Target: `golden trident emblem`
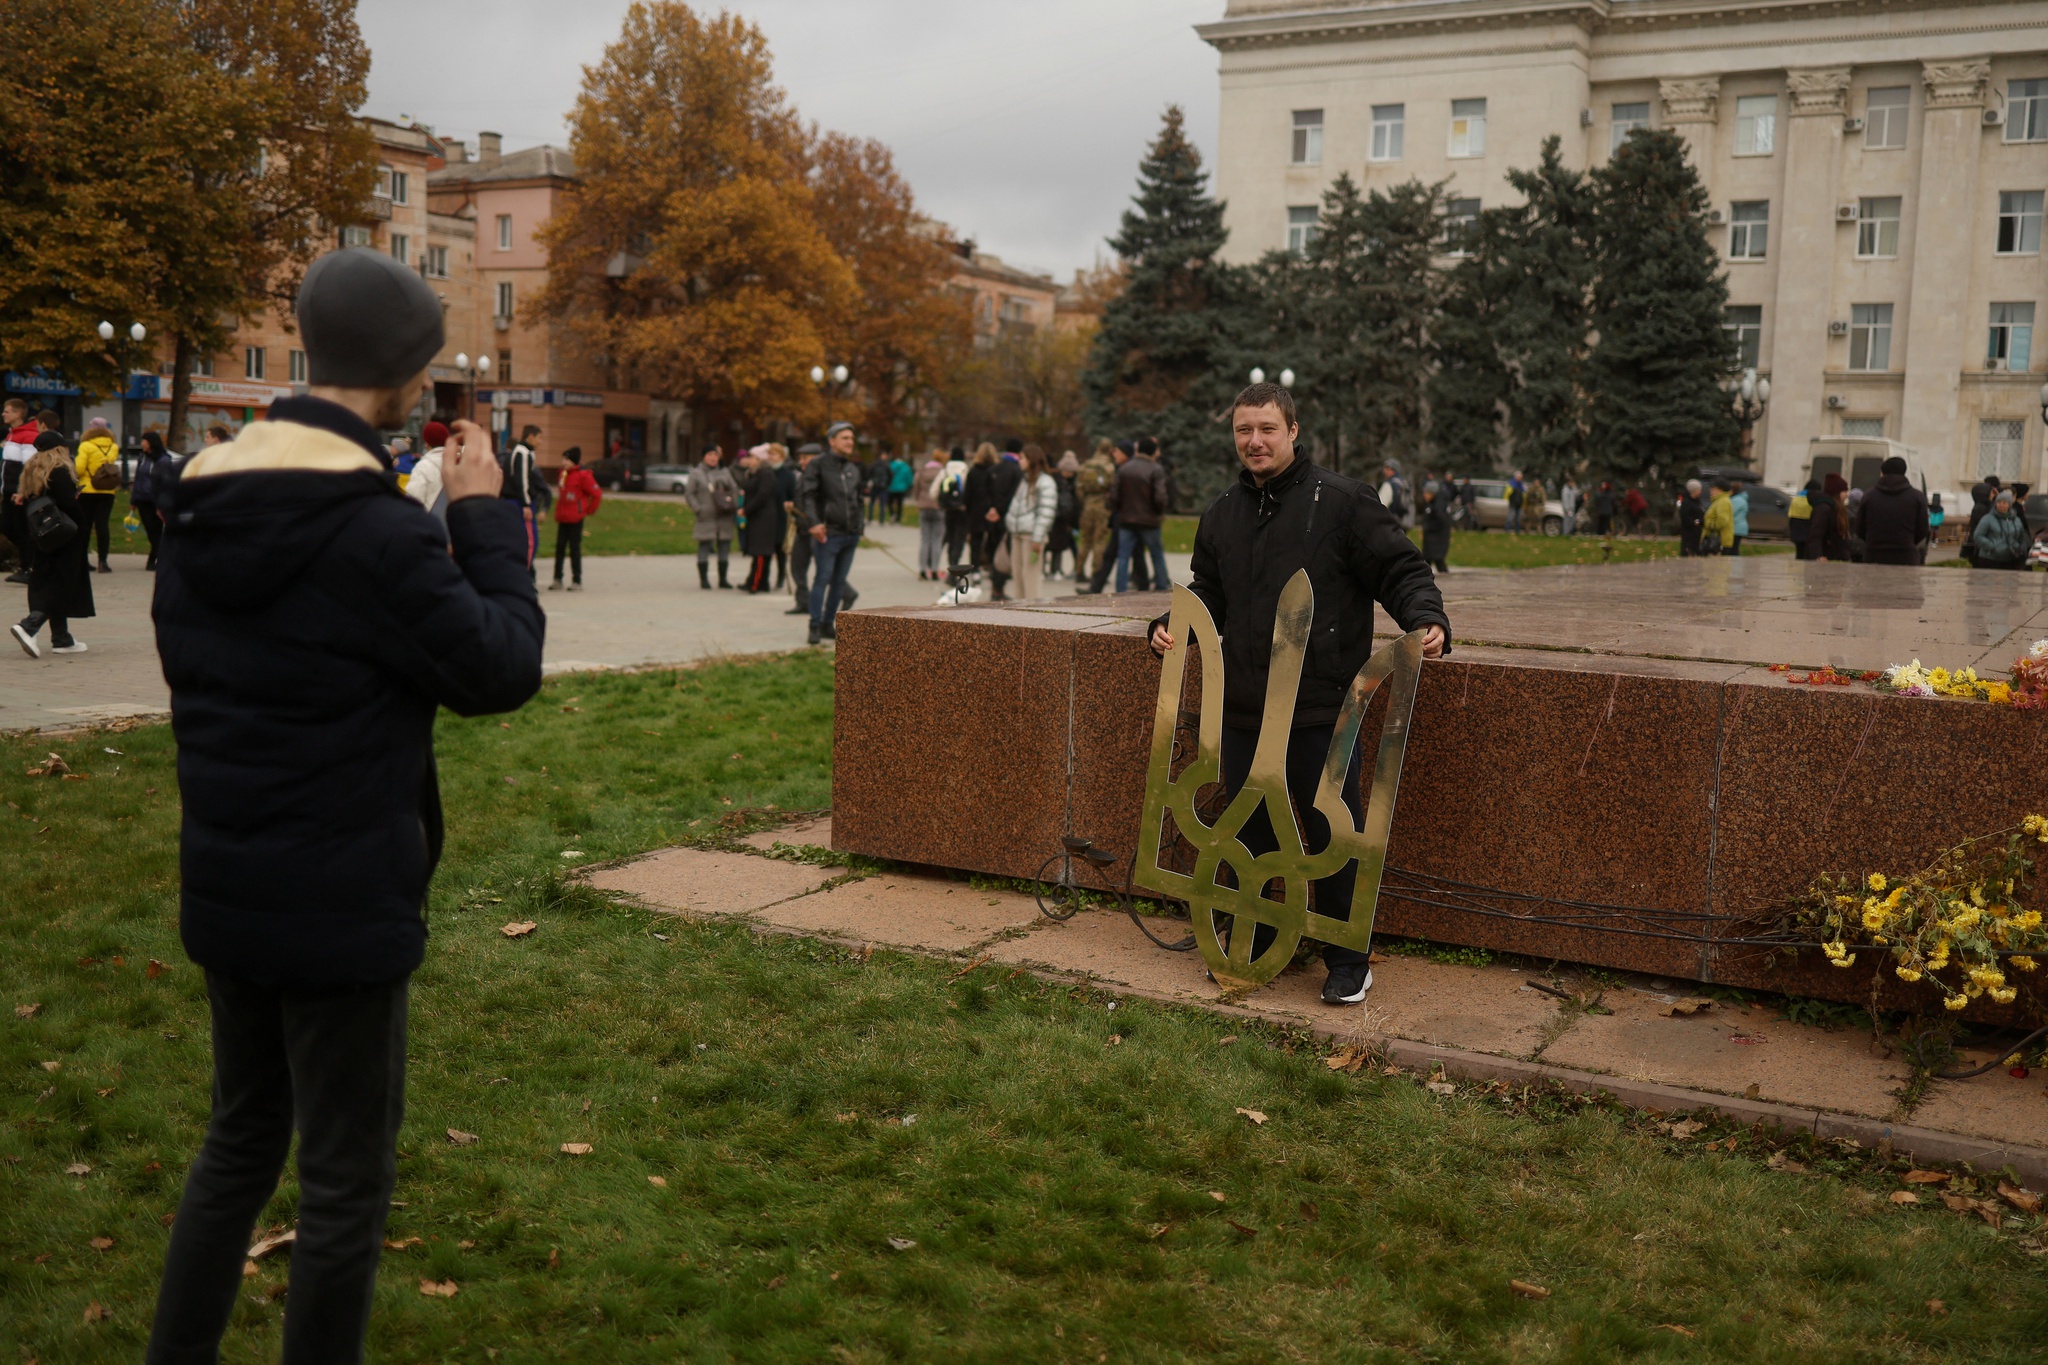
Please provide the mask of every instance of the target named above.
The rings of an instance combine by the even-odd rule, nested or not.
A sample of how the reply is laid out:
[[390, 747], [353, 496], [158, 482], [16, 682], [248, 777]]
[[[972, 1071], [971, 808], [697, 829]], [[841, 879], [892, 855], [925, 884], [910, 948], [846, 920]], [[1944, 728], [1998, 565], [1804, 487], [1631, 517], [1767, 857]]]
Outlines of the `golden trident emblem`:
[[[1314, 854], [1307, 852], [1285, 779], [1285, 761], [1314, 605], [1314, 592], [1304, 569], [1292, 577], [1279, 597], [1262, 725], [1247, 782], [1212, 826], [1203, 821], [1195, 806], [1200, 789], [1219, 781], [1224, 680], [1220, 634], [1205, 603], [1185, 586], [1175, 585], [1168, 628], [1177, 643], [1164, 660], [1153, 729], [1141, 836], [1133, 876], [1135, 885], [1188, 903], [1200, 952], [1217, 980], [1227, 987], [1257, 986], [1289, 963], [1303, 935], [1364, 951], [1370, 940], [1422, 656], [1422, 631], [1411, 631], [1375, 653], [1353, 679], [1342, 704], [1313, 803], [1331, 826], [1330, 843]], [[1378, 687], [1392, 679], [1362, 830], [1355, 827], [1341, 792], [1365, 715]], [[1201, 701], [1197, 753], [1176, 777], [1172, 771], [1174, 739], [1188, 652], [1202, 650]], [[1359, 864], [1348, 922], [1309, 909], [1310, 883], [1333, 874], [1355, 859]], [[1192, 875], [1160, 866], [1164, 815], [1197, 854]], [[1263, 803], [1279, 848], [1256, 858], [1239, 842], [1239, 832]], [[1277, 934], [1263, 952], [1253, 956], [1254, 924], [1272, 925]], [[1219, 938], [1218, 915], [1235, 917], [1228, 947]], [[1219, 883], [1218, 871], [1229, 867], [1235, 886]], [[1277, 900], [1265, 892], [1276, 879], [1284, 890]]]

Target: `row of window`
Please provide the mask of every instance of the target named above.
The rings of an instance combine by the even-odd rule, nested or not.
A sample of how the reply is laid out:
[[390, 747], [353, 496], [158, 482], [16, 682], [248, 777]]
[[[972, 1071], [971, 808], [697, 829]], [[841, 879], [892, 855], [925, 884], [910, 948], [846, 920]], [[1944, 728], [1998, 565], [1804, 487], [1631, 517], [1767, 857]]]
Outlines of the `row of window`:
[[[2040, 253], [2045, 191], [2000, 191], [1994, 253], [2001, 256], [2032, 255]], [[1897, 257], [1903, 200], [1895, 195], [1860, 198], [1857, 208], [1856, 256], [1862, 260]], [[1770, 212], [1769, 201], [1736, 201], [1730, 205], [1728, 259], [1759, 261], [1767, 256]]]
[[[1864, 146], [1873, 150], [1905, 149], [1907, 144], [1911, 97], [1911, 86], [1868, 88], [1862, 117]], [[2048, 142], [2048, 78], [2008, 81], [2004, 136], [2008, 142]], [[1735, 102], [1735, 156], [1769, 156], [1775, 153], [1779, 98], [1774, 94], [1739, 96]], [[1452, 158], [1480, 157], [1485, 151], [1486, 99], [1452, 100], [1448, 155]], [[1369, 159], [1374, 162], [1400, 161], [1404, 156], [1405, 104], [1373, 105]], [[1323, 109], [1293, 110], [1291, 163], [1304, 166], [1321, 164], [1324, 119]], [[1634, 129], [1651, 127], [1651, 105], [1645, 101], [1616, 103], [1610, 107], [1610, 151], [1619, 147]], [[510, 219], [500, 217], [501, 239], [505, 237]]]
[[[1990, 304], [1986, 357], [1987, 367], [2022, 373], [2030, 368], [2035, 309], [2033, 302], [2007, 302]], [[1891, 368], [1894, 305], [1890, 303], [1852, 304], [1849, 331], [1849, 371], [1882, 372]], [[1736, 343], [1742, 367], [1753, 368], [1759, 366], [1763, 311], [1759, 304], [1728, 307], [1724, 325]]]
[[[267, 348], [247, 345], [243, 350], [245, 380], [267, 380]], [[288, 383], [303, 384], [309, 382], [306, 352], [302, 349], [292, 348], [287, 351]], [[512, 351], [499, 350], [494, 375], [499, 383], [510, 383], [512, 376]], [[213, 377], [214, 363], [211, 357], [198, 357], [192, 361], [192, 374], [201, 377]]]

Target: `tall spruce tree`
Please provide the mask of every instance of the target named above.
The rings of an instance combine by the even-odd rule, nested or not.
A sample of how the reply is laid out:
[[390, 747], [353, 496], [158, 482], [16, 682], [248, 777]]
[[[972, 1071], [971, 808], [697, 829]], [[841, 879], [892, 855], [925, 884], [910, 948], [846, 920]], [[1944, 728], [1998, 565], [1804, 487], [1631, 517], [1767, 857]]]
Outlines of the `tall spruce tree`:
[[1490, 473], [1501, 450], [1503, 420], [1515, 381], [1503, 343], [1510, 305], [1515, 295], [1507, 258], [1522, 223], [1520, 208], [1500, 207], [1482, 210], [1476, 219], [1456, 229], [1458, 258], [1444, 274], [1441, 300], [1430, 343], [1434, 368], [1427, 381], [1430, 441], [1435, 460], [1456, 473]]
[[1509, 171], [1507, 179], [1523, 197], [1507, 240], [1506, 267], [1513, 286], [1503, 331], [1515, 379], [1506, 403], [1516, 465], [1535, 472], [1553, 487], [1566, 471], [1576, 472], [1584, 461], [1586, 428], [1586, 368], [1589, 356], [1589, 313], [1595, 274], [1593, 251], [1595, 196], [1586, 176], [1563, 166], [1556, 135], [1545, 140], [1537, 169]]
[[1590, 179], [1598, 203], [1593, 236], [1600, 274], [1593, 288], [1591, 322], [1598, 339], [1588, 362], [1588, 452], [1595, 477], [1670, 476], [1696, 461], [1721, 459], [1731, 452], [1738, 434], [1723, 385], [1736, 373], [1736, 348], [1723, 326], [1728, 289], [1706, 231], [1707, 194], [1686, 159], [1683, 140], [1670, 130], [1636, 131]]
[[1227, 239], [1222, 204], [1209, 195], [1199, 153], [1187, 137], [1181, 108], [1169, 105], [1160, 132], [1140, 164], [1138, 192], [1110, 243], [1128, 268], [1128, 286], [1105, 308], [1084, 378], [1090, 427], [1097, 433], [1118, 436], [1157, 435], [1174, 466], [1183, 500], [1200, 506], [1232, 476], [1235, 458], [1224, 417], [1241, 377], [1236, 370], [1247, 325], [1241, 293], [1242, 273], [1216, 259]]

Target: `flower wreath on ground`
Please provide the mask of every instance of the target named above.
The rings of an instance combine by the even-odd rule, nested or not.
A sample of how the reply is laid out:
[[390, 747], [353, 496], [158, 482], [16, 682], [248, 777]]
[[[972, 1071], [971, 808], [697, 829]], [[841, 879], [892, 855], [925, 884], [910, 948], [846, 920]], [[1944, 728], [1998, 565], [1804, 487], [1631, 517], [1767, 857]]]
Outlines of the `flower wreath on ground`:
[[2048, 639], [2037, 640], [2012, 666], [2010, 681], [1980, 678], [1971, 667], [1952, 670], [1939, 666], [1927, 668], [1917, 659], [1880, 670], [1843, 673], [1829, 665], [1803, 673], [1794, 671], [1790, 664], [1772, 664], [1770, 671], [1786, 675], [1788, 681], [1796, 684], [1846, 686], [1862, 681], [1880, 692], [1906, 697], [1974, 700], [2021, 709], [2048, 709]]
[[2030, 813], [2018, 826], [1963, 841], [1922, 870], [1897, 876], [1874, 870], [1859, 877], [1827, 872], [1817, 877], [1787, 918], [1783, 928], [1820, 938], [1820, 948], [1832, 965], [1847, 969], [1858, 960], [1857, 948], [1878, 949], [1889, 958], [1897, 978], [1937, 989], [1947, 1010], [1961, 1011], [1983, 996], [2000, 1005], [2013, 1004], [2019, 991], [2006, 972], [2033, 973], [2040, 955], [2048, 952], [2048, 933], [2041, 912], [2021, 903], [2036, 869], [2039, 846], [2048, 843], [2048, 817]]

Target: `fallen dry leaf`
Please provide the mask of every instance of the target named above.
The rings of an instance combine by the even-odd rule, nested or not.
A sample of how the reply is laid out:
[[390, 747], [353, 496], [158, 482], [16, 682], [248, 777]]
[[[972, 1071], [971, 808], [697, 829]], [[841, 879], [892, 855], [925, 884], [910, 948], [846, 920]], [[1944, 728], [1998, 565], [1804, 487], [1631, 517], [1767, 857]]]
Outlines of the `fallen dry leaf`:
[[1208, 1191], [1209, 1197], [1220, 1203], [1227, 1202], [1227, 1197], [1222, 1191]]
[[1314, 1222], [1319, 1220], [1319, 1214], [1317, 1205], [1311, 1201], [1301, 1201], [1300, 1206], [1300, 1213], [1305, 1221]]
[[74, 1162], [65, 1168], [64, 1173], [73, 1176], [83, 1176], [89, 1174], [93, 1169], [89, 1164], [81, 1162]]
[[1899, 1190], [1891, 1193], [1888, 1201], [1895, 1205], [1917, 1205], [1920, 1201], [1918, 1195], [1909, 1190]]
[[1537, 1300], [1547, 1299], [1551, 1292], [1548, 1288], [1516, 1279], [1510, 1279], [1510, 1288], [1516, 1294], [1528, 1299]]
[[260, 1269], [254, 1261], [245, 1261], [242, 1274], [246, 1278], [256, 1278], [260, 1273]]
[[592, 1144], [580, 1142], [565, 1142], [559, 1147], [562, 1153], [574, 1156], [586, 1155], [592, 1152], [593, 1148]]
[[957, 971], [951, 974], [951, 980], [966, 976], [981, 966], [992, 960], [992, 953], [985, 953]]
[[1694, 1330], [1678, 1324], [1667, 1323], [1657, 1325], [1656, 1330], [1662, 1330], [1674, 1333], [1689, 1338], [1695, 1338], [1697, 1334]]
[[1765, 1163], [1770, 1169], [1795, 1174], [1805, 1173], [1809, 1169], [1807, 1165], [1781, 1151], [1774, 1151]]
[[1256, 1230], [1233, 1220], [1225, 1219], [1227, 1224], [1246, 1238], [1252, 1238], [1258, 1235]]
[[1247, 1118], [1256, 1126], [1263, 1126], [1267, 1121], [1267, 1116], [1260, 1111], [1238, 1106], [1234, 1112]]
[[2030, 1214], [2037, 1214], [2042, 1210], [2042, 1194], [2015, 1187], [2001, 1180], [1997, 1187], [1997, 1194], [2018, 1210]]
[[1714, 1005], [1714, 1000], [1702, 997], [1694, 997], [1679, 1000], [1672, 1003], [1666, 1011], [1668, 1016], [1687, 1017], [1710, 1011]]
[[458, 1242], [459, 1249], [464, 1251], [473, 1250], [477, 1243], [472, 1239], [464, 1239]]
[[1752, 1082], [1745, 1089], [1744, 1094], [1744, 1098], [1750, 1100], [1758, 1100], [1760, 1097], [1760, 1083]]
[[458, 1292], [458, 1284], [451, 1279], [439, 1282], [429, 1279], [421, 1279], [419, 1283], [420, 1293], [424, 1296], [432, 1297], [453, 1298]]
[[1944, 1301], [1937, 1298], [1931, 1298], [1926, 1303], [1926, 1307], [1931, 1314], [1938, 1315], [1946, 1315], [1948, 1310]]
[[841, 1123], [846, 1123], [855, 1121], [858, 1117], [857, 1112], [849, 1111], [851, 1112], [835, 1113], [835, 1121]]
[[550, 1250], [547, 1263], [549, 1270], [558, 1269], [560, 1265], [559, 1247], [551, 1247]]
[[168, 969], [165, 964], [156, 959], [150, 958], [144, 971], [147, 979], [156, 979], [161, 977]]
[[1440, 1096], [1450, 1096], [1456, 1094], [1456, 1087], [1454, 1083], [1442, 1080], [1430, 1080], [1425, 1083], [1425, 1088], [1431, 1092]]
[[83, 1313], [83, 1321], [88, 1324], [104, 1321], [111, 1317], [111, 1312], [96, 1301], [89, 1303]]
[[659, 1175], [649, 1175], [647, 1179], [650, 1185], [660, 1188], [666, 1188], [668, 1183], [664, 1177]]
[[1118, 1034], [1112, 1034], [1106, 1042], [1104, 1046], [1119, 1046], [1123, 1041], [1122, 1035]]
[[43, 1006], [39, 1003], [27, 1003], [15, 1007], [15, 1017], [25, 1020], [34, 1018], [41, 1010]]
[[886, 1239], [888, 1245], [895, 1251], [902, 1252], [915, 1248], [917, 1244], [915, 1240], [892, 1236]]
[[61, 1062], [54, 1060], [49, 1060], [41, 1063], [41, 1068], [47, 1072], [55, 1073], [61, 1069]]
[[114, 1239], [108, 1236], [102, 1235], [91, 1238], [89, 1244], [94, 1250], [108, 1250], [114, 1245]]
[[781, 1288], [787, 1281], [786, 1275], [778, 1275], [766, 1283], [765, 1289], [772, 1291]]
[[1218, 1046], [1225, 1046], [1233, 1044], [1239, 1040], [1238, 1035], [1228, 1035], [1218, 1040]]
[[384, 1245], [387, 1250], [396, 1251], [402, 1251], [423, 1244], [423, 1239], [418, 1236], [409, 1236], [398, 1240], [386, 1240]]
[[473, 1145], [479, 1141], [479, 1135], [450, 1127], [445, 1130], [447, 1138], [455, 1145], [461, 1147]]
[[1175, 1222], [1152, 1225], [1149, 1229], [1149, 1236], [1155, 1240], [1162, 1237], [1176, 1226]]
[[296, 1229], [288, 1229], [274, 1235], [261, 1238], [250, 1247], [247, 1254], [249, 1261], [260, 1261], [280, 1249], [293, 1245], [296, 1240]]
[[519, 922], [515, 920], [501, 927], [501, 934], [508, 938], [516, 938], [531, 934], [537, 927], [537, 923], [532, 921]]
[[1666, 1130], [1672, 1138], [1679, 1140], [1687, 1140], [1703, 1129], [1705, 1125], [1697, 1121], [1683, 1120], [1666, 1125]]
[[1907, 1184], [1932, 1184], [1945, 1183], [1951, 1178], [1949, 1173], [1936, 1171], [1915, 1169], [1907, 1172], [1902, 1178]]
[[1365, 1048], [1353, 1045], [1338, 1050], [1323, 1059], [1325, 1066], [1332, 1070], [1355, 1074], [1362, 1068], [1369, 1059], [1369, 1054]]
[[586, 1098], [582, 1104], [580, 1112], [587, 1115], [591, 1111], [592, 1101], [590, 1098]]

